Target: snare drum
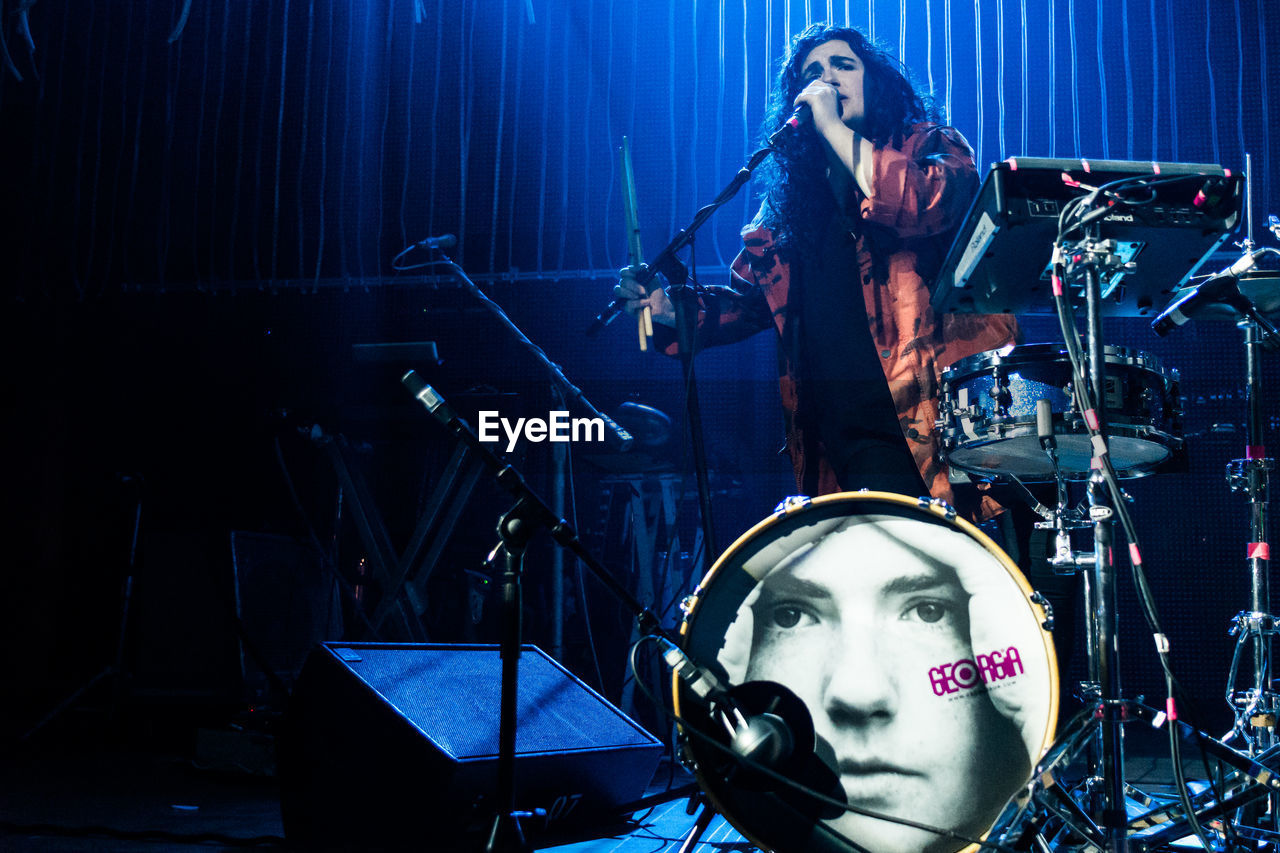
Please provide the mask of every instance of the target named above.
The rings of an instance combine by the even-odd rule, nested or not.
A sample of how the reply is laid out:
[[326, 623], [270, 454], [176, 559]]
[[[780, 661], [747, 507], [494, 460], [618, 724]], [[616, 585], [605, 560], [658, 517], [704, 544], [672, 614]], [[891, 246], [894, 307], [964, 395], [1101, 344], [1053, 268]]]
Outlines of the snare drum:
[[[786, 782], [743, 766], [722, 746], [731, 742], [725, 724], [677, 678], [673, 682], [675, 707], [689, 730], [687, 749], [701, 784], [719, 811], [752, 842], [779, 853], [865, 850], [871, 853], [954, 853], [968, 844], [884, 819], [895, 816], [976, 840], [990, 829], [1011, 797], [1026, 786], [1032, 766], [1052, 740], [1057, 711], [1057, 669], [1043, 611], [1016, 566], [986, 535], [942, 504], [875, 491], [790, 499], [725, 552], [686, 603], [682, 631], [688, 656], [724, 681], [748, 718], [773, 712], [801, 742], [773, 768]], [[795, 788], [798, 783], [830, 798], [825, 803]]]
[[[1037, 401], [1047, 399], [1052, 407], [1059, 471], [1068, 479], [1087, 479], [1092, 452], [1088, 431], [1070, 390], [1071, 370], [1065, 349], [1058, 344], [1031, 344], [1017, 347], [1004, 356], [993, 350], [962, 360], [943, 372], [940, 409], [943, 451], [949, 464], [964, 471], [990, 475], [1012, 475], [1024, 480], [1045, 481], [1054, 479], [1053, 465], [1040, 443], [1036, 421]], [[1181, 447], [1181, 403], [1176, 372], [1166, 371], [1155, 358], [1132, 348], [1105, 346], [1105, 405], [1109, 450], [1113, 465], [1121, 477], [1146, 476]]]

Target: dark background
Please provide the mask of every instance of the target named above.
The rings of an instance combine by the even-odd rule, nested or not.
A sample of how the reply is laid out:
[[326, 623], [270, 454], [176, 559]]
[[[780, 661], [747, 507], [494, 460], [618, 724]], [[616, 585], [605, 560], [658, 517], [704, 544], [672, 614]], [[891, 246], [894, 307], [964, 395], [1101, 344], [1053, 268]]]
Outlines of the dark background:
[[[438, 268], [392, 269], [398, 251], [429, 234], [457, 233], [459, 263], [600, 409], [641, 401], [672, 415], [679, 436], [682, 391], [675, 363], [638, 352], [628, 322], [590, 340], [581, 333], [609, 296], [612, 272], [625, 263], [615, 153], [623, 134], [632, 138], [644, 243], [651, 255], [718, 191], [751, 151], [773, 58], [810, 16], [865, 26], [903, 58], [976, 148], [980, 164], [1014, 154], [1219, 163], [1239, 171], [1252, 153], [1256, 215], [1275, 210], [1273, 93], [1280, 90], [1275, 4], [1258, 2], [999, 2], [972, 7], [946, 2], [683, 4], [438, 2], [360, 3], [283, 0], [181, 4], [39, 1], [28, 11], [36, 52], [28, 55], [9, 7], [1, 24], [14, 68], [0, 70], [0, 162], [5, 163], [1, 330], [6, 365], [4, 607], [9, 662], [0, 676], [7, 728], [18, 732], [113, 659], [136, 507], [143, 504], [125, 664], [139, 706], [230, 711], [246, 704], [235, 626], [231, 531], [274, 534], [319, 567], [311, 531], [349, 581], [363, 549], [349, 519], [335, 527], [336, 479], [312, 429], [351, 441], [397, 546], [404, 544], [451, 450], [440, 431], [396, 383], [400, 365], [358, 365], [353, 344], [435, 340], [442, 363], [415, 365], [467, 414], [486, 407], [537, 417], [554, 405], [541, 371], [489, 315]], [[1200, 705], [1194, 719], [1215, 734], [1226, 729], [1227, 620], [1248, 605], [1246, 502], [1224, 484], [1224, 463], [1243, 454], [1243, 353], [1231, 322], [1196, 322], [1159, 341], [1141, 319], [1109, 321], [1108, 342], [1148, 351], [1182, 374], [1191, 470], [1129, 484], [1178, 676]], [[793, 489], [781, 446], [772, 340], [760, 339], [702, 356], [699, 367], [722, 550]], [[474, 580], [507, 500], [485, 481], [470, 500], [430, 585], [424, 627], [434, 640], [495, 640], [493, 600], [471, 621]], [[571, 565], [564, 658], [594, 684], [593, 637], [607, 696], [617, 695], [628, 619], [590, 582], [583, 608]], [[625, 575], [617, 511], [606, 517], [601, 497], [619, 461], [573, 448], [573, 508], [585, 539]], [[1164, 687], [1126, 575], [1122, 577], [1123, 673], [1127, 690], [1157, 703]], [[720, 282], [754, 203], [744, 193], [700, 234], [695, 256], [704, 283]], [[529, 640], [550, 642], [549, 547], [541, 542], [529, 556]], [[515, 459], [538, 487], [550, 486], [548, 445], [521, 447]], [[683, 489], [681, 551], [693, 548], [692, 481]], [[1054, 323], [1028, 318], [1027, 341], [1056, 340]], [[690, 471], [678, 440], [662, 451], [668, 469]], [[1275, 395], [1265, 395], [1267, 444], [1275, 444]]]

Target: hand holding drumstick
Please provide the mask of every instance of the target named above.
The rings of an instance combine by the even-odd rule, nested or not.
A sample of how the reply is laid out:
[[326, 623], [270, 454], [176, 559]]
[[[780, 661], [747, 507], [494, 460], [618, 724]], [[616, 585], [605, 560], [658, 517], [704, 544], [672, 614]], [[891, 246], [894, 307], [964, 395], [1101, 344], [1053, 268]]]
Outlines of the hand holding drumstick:
[[[622, 281], [615, 289], [615, 296], [623, 296], [629, 300], [626, 310], [637, 318], [640, 350], [647, 351], [649, 338], [653, 336], [654, 308], [660, 305], [645, 298], [645, 289], [636, 283], [634, 277], [643, 265], [643, 259], [638, 222], [638, 208], [628, 138], [624, 136], [620, 150], [625, 227], [627, 235], [630, 266], [621, 272]], [[630, 276], [630, 286], [622, 290]], [[633, 305], [632, 300], [644, 300]], [[658, 291], [665, 300], [665, 292]]]

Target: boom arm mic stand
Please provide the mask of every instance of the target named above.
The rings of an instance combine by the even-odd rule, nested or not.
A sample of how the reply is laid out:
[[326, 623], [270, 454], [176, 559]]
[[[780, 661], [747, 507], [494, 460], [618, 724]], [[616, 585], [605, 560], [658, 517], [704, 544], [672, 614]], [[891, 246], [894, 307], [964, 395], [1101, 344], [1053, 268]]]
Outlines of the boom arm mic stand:
[[[735, 196], [751, 177], [757, 167], [776, 150], [775, 146], [784, 136], [794, 130], [793, 124], [786, 124], [771, 136], [767, 145], [753, 153], [746, 163], [712, 201], [697, 211], [689, 225], [675, 236], [648, 265], [642, 267], [636, 278], [638, 285], [648, 285], [661, 272], [671, 284], [669, 295], [675, 307], [680, 356], [685, 386], [685, 397], [705, 549], [710, 556], [717, 554], [711, 503], [711, 495], [693, 362], [696, 341], [697, 295], [694, 287], [688, 284], [688, 270], [677, 257], [678, 252], [692, 244], [695, 232], [721, 207]], [[618, 298], [598, 314], [586, 331], [587, 336], [594, 336], [617, 317], [624, 309], [627, 300]]]
[[518, 666], [522, 636], [521, 613], [521, 577], [525, 548], [539, 529], [546, 529], [557, 544], [576, 556], [613, 595], [635, 614], [641, 633], [655, 635], [675, 645], [675, 639], [662, 629], [656, 615], [639, 603], [585, 547], [573, 528], [533, 491], [515, 468], [494, 454], [475, 434], [471, 427], [453, 412], [444, 399], [412, 369], [400, 381], [456, 439], [463, 443], [495, 477], [498, 483], [516, 499], [497, 525], [501, 542], [490, 556], [503, 556], [503, 628], [500, 647], [502, 665], [497, 807], [486, 845], [486, 852], [529, 850], [519, 823], [531, 813], [517, 811], [515, 784], [515, 763]]
[[581, 390], [570, 382], [559, 366], [551, 361], [543, 350], [531, 341], [511, 320], [502, 308], [494, 302], [471, 280], [462, 267], [440, 252], [441, 263], [449, 268], [462, 286], [506, 328], [521, 345], [525, 347], [546, 370], [552, 381], [553, 387], [566, 402], [573, 402], [588, 412], [591, 417], [601, 419], [606, 427], [605, 442], [620, 451], [628, 451], [634, 440], [629, 432], [607, 415], [596, 409], [586, 398]]

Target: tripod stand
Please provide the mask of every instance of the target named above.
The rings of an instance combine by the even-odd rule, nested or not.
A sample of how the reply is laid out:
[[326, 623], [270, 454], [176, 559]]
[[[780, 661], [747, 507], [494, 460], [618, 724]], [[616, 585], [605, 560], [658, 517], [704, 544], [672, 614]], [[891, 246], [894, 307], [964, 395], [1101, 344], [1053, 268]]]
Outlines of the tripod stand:
[[[1227, 481], [1231, 491], [1246, 494], [1250, 509], [1250, 535], [1248, 554], [1250, 585], [1250, 608], [1234, 616], [1231, 633], [1237, 640], [1228, 677], [1226, 698], [1236, 718], [1230, 738], [1242, 740], [1249, 756], [1273, 755], [1280, 743], [1275, 730], [1280, 712], [1280, 695], [1271, 687], [1271, 659], [1272, 639], [1277, 632], [1277, 619], [1271, 612], [1268, 571], [1269, 561], [1267, 510], [1269, 479], [1275, 461], [1267, 456], [1264, 441], [1260, 398], [1262, 387], [1261, 357], [1264, 340], [1278, 340], [1276, 329], [1246, 301], [1245, 315], [1238, 325], [1243, 329], [1246, 355], [1247, 442], [1245, 458], [1232, 460], [1227, 467]], [[1280, 838], [1280, 795], [1272, 794], [1261, 804], [1239, 814], [1238, 819], [1273, 841]], [[1251, 679], [1246, 687], [1237, 689], [1241, 658], [1247, 653], [1251, 658]]]

